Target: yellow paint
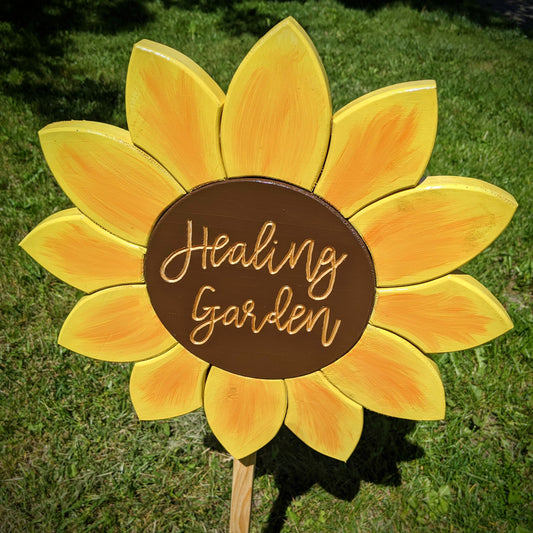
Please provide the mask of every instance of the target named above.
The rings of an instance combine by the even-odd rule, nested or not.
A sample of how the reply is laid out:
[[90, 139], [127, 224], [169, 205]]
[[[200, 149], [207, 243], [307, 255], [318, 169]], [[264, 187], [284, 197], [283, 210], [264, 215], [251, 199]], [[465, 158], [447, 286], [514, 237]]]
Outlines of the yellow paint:
[[222, 152], [227, 175], [231, 177], [256, 175], [287, 181], [309, 189], [316, 180], [324, 162], [330, 136], [331, 104], [328, 82], [320, 59], [310, 39], [294, 19], [289, 17], [278, 24], [256, 43], [239, 67], [230, 84], [222, 117], [221, 132]]
[[176, 417], [192, 411], [202, 406], [203, 389], [207, 372], [209, 365], [196, 357], [181, 346], [177, 345], [169, 351], [164, 354], [149, 360], [136, 363], [133, 368], [130, 381], [130, 394], [138, 417], [143, 420], [152, 420]]
[[494, 185], [470, 178], [440, 176], [427, 178], [417, 187], [387, 197], [367, 207], [349, 220], [365, 240], [374, 261], [378, 287], [394, 286], [418, 283], [446, 274], [470, 260], [490, 244], [503, 230], [511, 219], [517, 205], [513, 197]]
[[[489, 184], [466, 178], [432, 176], [417, 186], [432, 151], [437, 123], [436, 85], [431, 81], [404, 83], [376, 91], [352, 102], [332, 117], [328, 83], [320, 58], [305, 31], [290, 17], [277, 25], [251, 49], [232, 79], [227, 96], [199, 66], [180, 53], [151, 41], [141, 41], [134, 48], [128, 73], [126, 103], [130, 133], [110, 125], [78, 121], [51, 124], [39, 132], [45, 156], [59, 184], [78, 207], [49, 217], [20, 243], [34, 258], [70, 284], [94, 293], [81, 299], [65, 321], [58, 340], [63, 346], [93, 358], [120, 362], [135, 361], [130, 384], [131, 397], [140, 419], [156, 419], [177, 416], [198, 408], [203, 403], [209, 425], [224, 447], [238, 459], [250, 456], [275, 436], [284, 420], [292, 431], [317, 451], [346, 461], [362, 433], [362, 406], [387, 415], [413, 419], [439, 419], [445, 415], [444, 393], [438, 369], [410, 340], [426, 351], [456, 350], [487, 341], [512, 326], [506, 313], [489, 292], [467, 275], [447, 274], [487, 247], [508, 223], [517, 205], [512, 196]], [[142, 262], [148, 237], [161, 212], [187, 190], [227, 175], [231, 176], [263, 176], [290, 182], [316, 192], [351, 221], [367, 243], [375, 265], [379, 287], [372, 321], [357, 344], [344, 356], [318, 373], [285, 380], [262, 380], [235, 375], [208, 365], [178, 345], [158, 319], [142, 281]], [[224, 260], [275, 273], [272, 256], [262, 265], [245, 256], [245, 244], [237, 242]], [[308, 243], [298, 249], [294, 248], [277, 266], [293, 268]], [[305, 270], [311, 296], [319, 271]], [[237, 324], [237, 315], [223, 315], [224, 325]], [[299, 325], [290, 321], [285, 329], [294, 334]], [[342, 263], [331, 258], [332, 270]]]
[[430, 420], [443, 418], [445, 411], [444, 391], [437, 366], [413, 345], [395, 334], [369, 325], [359, 341], [352, 350], [340, 359], [322, 370], [332, 384], [354, 401], [371, 410], [385, 415], [416, 420]]
[[253, 453], [268, 443], [278, 432], [283, 422], [286, 413], [287, 403], [287, 395], [283, 380], [267, 380], [244, 377], [227, 372], [212, 366], [208, 375], [204, 393], [204, 409], [209, 425], [217, 438], [233, 457], [240, 459]]
[[126, 86], [126, 110], [129, 128], [133, 142], [148, 153], [169, 170], [185, 189], [189, 190], [206, 182], [225, 178], [225, 174], [220, 151], [220, 120], [225, 94], [203, 69], [184, 55], [166, 46], [147, 40], [135, 44], [130, 61]]
[[363, 410], [361, 406], [350, 399], [330, 384], [320, 371], [306, 376], [286, 380], [288, 399], [288, 406], [285, 424], [305, 443], [316, 450], [326, 455], [345, 461], [349, 458], [358, 443], [363, 428]]
[[346, 218], [366, 205], [397, 190], [416, 185], [422, 176], [432, 152], [437, 126], [437, 102], [435, 81], [427, 80], [399, 84], [375, 91], [352, 102], [336, 113], [333, 118], [331, 141], [324, 169], [314, 192], [336, 207]]
[[138, 361], [151, 358], [166, 351], [177, 343], [162, 325], [151, 305], [145, 285], [123, 285], [102, 290], [82, 298], [73, 309], [64, 323], [57, 342], [66, 348], [92, 358], [116, 362]]
[[489, 341], [511, 329], [512, 323], [505, 310], [489, 291], [473, 278], [463, 274], [452, 274], [423, 284], [383, 289], [378, 289], [374, 311], [370, 322], [392, 331], [410, 340], [425, 352], [432, 353], [467, 349]]
[[153, 159], [132, 144], [128, 132], [117, 127], [93, 122], [73, 121], [55, 123], [45, 127], [39, 133], [43, 151], [49, 166], [60, 186], [80, 210], [95, 222], [121, 238], [142, 245], [146, 245], [151, 228], [163, 210], [185, 192], [171, 175]]
[[45, 268], [63, 281], [86, 292], [90, 292], [114, 285], [143, 282], [143, 261], [145, 249], [127, 242], [104, 230], [91, 221], [76, 209], [68, 209], [45, 219], [20, 243], [21, 247]]

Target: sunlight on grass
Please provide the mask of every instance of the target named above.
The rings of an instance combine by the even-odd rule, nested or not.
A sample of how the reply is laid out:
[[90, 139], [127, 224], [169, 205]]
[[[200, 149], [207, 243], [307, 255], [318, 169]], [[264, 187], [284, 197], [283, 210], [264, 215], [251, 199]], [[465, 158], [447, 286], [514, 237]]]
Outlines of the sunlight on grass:
[[134, 1], [129, 12], [118, 1], [93, 3], [76, 0], [55, 11], [46, 3], [31, 16], [24, 17], [10, 0], [0, 11], [0, 201], [1, 216], [0, 328], [0, 531], [226, 531], [231, 493], [231, 460], [210, 433], [202, 411], [168, 422], [138, 422], [128, 395], [129, 367], [89, 360], [60, 348], [56, 342], [61, 325], [79, 294], [44, 271], [16, 245], [44, 217], [70, 205], [46, 167], [36, 132], [52, 120], [92, 119], [125, 127], [124, 86], [132, 44], [144, 37], [172, 46], [195, 60], [226, 90], [235, 69], [257, 38], [282, 18], [292, 14], [309, 33], [322, 59], [330, 81], [334, 110], [379, 87], [410, 80], [436, 78], [439, 97], [439, 130], [427, 173], [477, 177], [504, 188], [516, 197], [520, 206], [510, 226], [490, 248], [465, 267], [506, 306], [516, 326], [512, 332], [489, 344], [460, 353], [435, 355], [447, 393], [446, 421], [414, 423], [367, 413], [362, 441], [346, 464], [318, 455], [285, 430], [259, 454], [252, 512], [252, 531], [376, 531], [505, 531], [520, 533], [533, 530], [531, 420], [529, 398], [533, 344], [532, 293], [533, 206], [531, 160], [533, 123], [532, 42], [519, 30], [474, 8], [453, 9], [453, 2], [434, 1], [417, 10], [418, 2], [369, 2], [333, 1], [281, 2], [249, 1], [187, 2], [183, 0]]

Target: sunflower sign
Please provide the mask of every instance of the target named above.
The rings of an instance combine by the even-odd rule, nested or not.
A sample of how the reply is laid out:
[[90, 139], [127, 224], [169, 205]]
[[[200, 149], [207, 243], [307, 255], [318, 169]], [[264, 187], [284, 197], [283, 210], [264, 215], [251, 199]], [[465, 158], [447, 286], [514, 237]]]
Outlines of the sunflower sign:
[[178, 416], [202, 407], [212, 431], [229, 453], [249, 467], [254, 453], [274, 438], [283, 423], [313, 449], [345, 462], [361, 436], [364, 408], [391, 416], [419, 420], [441, 419], [445, 410], [444, 390], [437, 366], [426, 354], [470, 348], [490, 340], [513, 327], [505, 310], [480, 283], [456, 269], [486, 248], [508, 224], [517, 206], [512, 196], [492, 185], [472, 178], [424, 175], [437, 131], [437, 101], [434, 81], [400, 83], [362, 96], [332, 115], [328, 81], [313, 43], [293, 18], [287, 18], [256, 43], [237, 70], [226, 94], [194, 61], [165, 46], [145, 40], [134, 46], [127, 77], [126, 108], [129, 132], [107, 124], [81, 121], [53, 123], [39, 133], [48, 167], [76, 207], [51, 215], [32, 231], [20, 245], [41, 264], [64, 281], [86, 292], [63, 324], [58, 343], [93, 359], [134, 363], [129, 389], [138, 418], [154, 420]]

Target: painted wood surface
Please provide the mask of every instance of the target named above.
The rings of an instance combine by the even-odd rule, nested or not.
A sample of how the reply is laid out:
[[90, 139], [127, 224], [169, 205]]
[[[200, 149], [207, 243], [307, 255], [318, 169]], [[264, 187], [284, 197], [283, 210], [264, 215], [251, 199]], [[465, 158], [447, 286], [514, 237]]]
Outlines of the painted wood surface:
[[189, 190], [208, 181], [225, 178], [225, 173], [220, 152], [220, 119], [225, 98], [224, 93], [206, 72], [190, 59], [179, 52], [155, 42], [144, 40], [135, 45], [131, 56], [126, 85], [126, 111], [129, 130], [134, 144], [148, 153], [168, 169], [185, 189]]
[[50, 272], [67, 283], [86, 292], [91, 292], [102, 288], [143, 281], [143, 265], [146, 249], [128, 242], [101, 228], [75, 208], [62, 211], [47, 218], [28, 234], [20, 244], [22, 248]]
[[437, 105], [436, 84], [432, 79], [398, 84], [374, 91], [355, 100], [333, 115], [331, 142], [324, 168], [314, 192], [336, 206], [343, 215], [347, 217], [374, 201], [403, 188], [415, 186], [423, 175], [433, 148], [437, 126]]
[[216, 367], [212, 367], [207, 378], [204, 394], [204, 408], [207, 419], [211, 428], [221, 443], [237, 460], [254, 453], [269, 442], [278, 432], [285, 418], [287, 407], [287, 396], [284, 381], [272, 379], [268, 380], [244, 377], [222, 370]]
[[185, 192], [176, 180], [154, 159], [133, 144], [128, 132], [114, 126], [88, 121], [72, 121], [55, 123], [45, 127], [39, 133], [42, 148], [48, 164], [60, 186], [79, 209], [95, 222], [121, 238], [140, 245], [146, 245], [152, 225], [166, 207]]
[[468, 349], [492, 340], [512, 328], [512, 323], [505, 309], [484, 286], [468, 275], [456, 273], [424, 283], [410, 286], [378, 289], [371, 323], [392, 331], [409, 340], [427, 354]]
[[130, 394], [136, 412], [140, 419], [151, 420], [171, 418], [183, 415], [202, 407], [204, 386], [209, 364], [197, 358], [180, 345], [176, 345], [172, 349], [157, 357], [136, 363], [133, 368], [130, 380]]
[[121, 285], [93, 293], [80, 299], [63, 324], [58, 340], [59, 344], [66, 348], [92, 358], [116, 362], [130, 362], [152, 358], [171, 348], [176, 342], [160, 322], [151, 306], [145, 285]]
[[264, 176], [286, 181], [305, 188], [310, 188], [316, 180], [322, 168], [330, 137], [331, 100], [327, 78], [320, 58], [312, 42], [297, 22], [290, 17], [277, 25], [258, 41], [241, 63], [230, 84], [222, 116], [221, 131], [221, 144], [225, 167], [229, 177], [250, 176]]
[[[312, 448], [326, 455], [345, 461], [349, 458], [358, 442], [363, 428], [363, 410], [361, 406], [351, 400], [328, 381], [322, 372], [317, 372], [306, 376], [286, 380], [288, 399], [288, 406], [285, 423], [290, 430]], [[329, 429], [323, 432], [324, 427]]]
[[445, 413], [445, 402], [444, 391], [437, 365], [408, 341], [388, 331], [369, 326], [356, 346], [342, 358], [322, 370], [326, 377], [348, 397], [373, 411], [390, 416], [415, 420], [437, 420], [443, 418]]
[[473, 258], [493, 242], [510, 221], [518, 205], [511, 195], [490, 184], [476, 179], [446, 176], [431, 176], [416, 187], [394, 194], [376, 202], [351, 217], [350, 221], [362, 236], [371, 251], [376, 271], [378, 287], [406, 285], [423, 282], [449, 273]]
[[217, 367], [239, 375], [263, 379], [283, 379], [309, 374], [334, 361], [354, 345], [368, 324], [375, 298], [375, 277], [370, 253], [356, 231], [337, 211], [308, 191], [279, 181], [255, 178], [240, 178], [210, 183], [187, 194], [169, 208], [154, 227], [145, 256], [145, 278], [151, 303], [160, 320], [177, 341], [197, 356]]
[[[93, 358], [119, 362], [135, 361], [129, 385], [134, 406], [142, 420], [178, 416], [203, 406], [212, 432], [237, 460], [252, 455], [274, 437], [283, 423], [312, 448], [343, 461], [349, 457], [361, 434], [363, 408], [402, 418], [435, 419], [444, 416], [444, 390], [437, 367], [424, 353], [462, 349], [486, 342], [513, 326], [500, 304], [474, 279], [453, 271], [487, 247], [509, 222], [517, 205], [512, 197], [497, 187], [471, 178], [434, 176], [421, 180], [434, 143], [437, 119], [436, 84], [430, 80], [401, 83], [361, 96], [332, 116], [328, 81], [316, 50], [302, 27], [290, 17], [274, 27], [250, 51], [236, 72], [226, 97], [210, 76], [190, 59], [163, 45], [145, 40], [135, 45], [128, 70], [126, 104], [129, 132], [109, 125], [82, 121], [54, 123], [39, 132], [46, 159], [59, 184], [77, 207], [47, 218], [20, 244], [38, 261], [63, 280], [91, 294], [82, 298], [67, 318], [58, 339], [63, 346]], [[291, 366], [266, 374], [276, 360], [309, 359], [310, 367]], [[346, 344], [331, 356], [334, 341], [348, 332]], [[296, 209], [295, 190], [305, 200], [305, 208]], [[240, 363], [263, 360], [261, 371]], [[251, 197], [241, 192], [262, 185]], [[160, 300], [171, 293], [164, 310]]]

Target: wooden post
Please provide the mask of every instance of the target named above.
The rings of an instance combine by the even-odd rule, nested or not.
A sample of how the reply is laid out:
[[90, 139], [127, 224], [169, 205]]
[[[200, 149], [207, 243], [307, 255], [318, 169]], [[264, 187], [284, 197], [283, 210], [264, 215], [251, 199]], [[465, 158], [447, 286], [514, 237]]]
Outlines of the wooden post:
[[231, 506], [230, 517], [230, 533], [248, 533], [249, 530], [254, 471], [256, 459], [256, 453], [254, 453], [240, 460], [234, 458], [233, 463], [233, 476]]

